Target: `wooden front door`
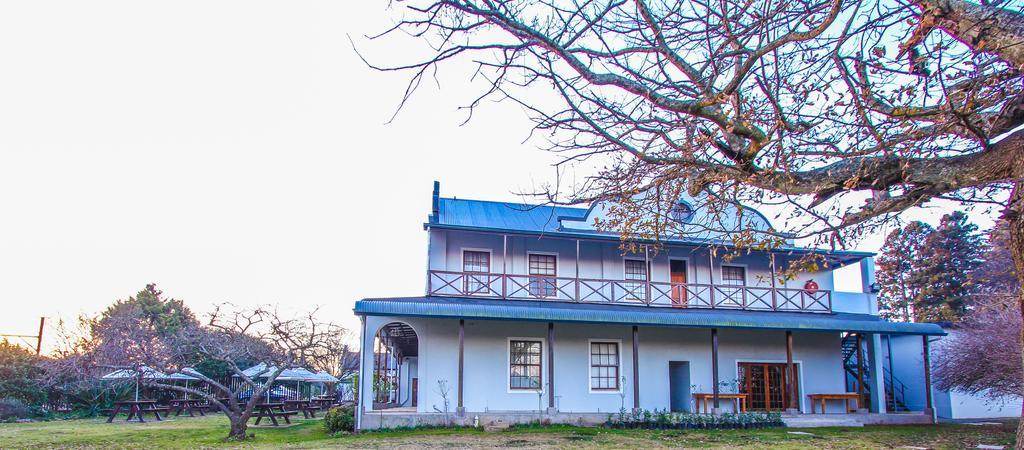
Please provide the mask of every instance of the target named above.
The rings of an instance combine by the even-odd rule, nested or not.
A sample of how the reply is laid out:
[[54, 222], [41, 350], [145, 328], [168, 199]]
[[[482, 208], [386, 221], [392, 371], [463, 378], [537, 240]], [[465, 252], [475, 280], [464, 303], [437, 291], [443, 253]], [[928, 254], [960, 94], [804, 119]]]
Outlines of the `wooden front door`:
[[687, 269], [685, 260], [670, 260], [670, 268], [671, 276], [670, 280], [672, 284], [671, 290], [672, 300], [673, 307], [685, 307], [687, 303], [687, 293], [685, 285], [687, 282]]
[[[745, 393], [749, 395], [748, 410], [773, 411], [779, 411], [790, 408], [790, 400], [787, 390], [786, 363], [739, 363], [738, 389], [740, 393]], [[794, 373], [793, 387], [797, 389], [798, 381]], [[794, 363], [794, 369], [798, 366]]]
[[412, 408], [417, 406], [418, 392], [418, 378], [412, 378], [411, 383], [411, 396], [412, 394], [411, 403]]

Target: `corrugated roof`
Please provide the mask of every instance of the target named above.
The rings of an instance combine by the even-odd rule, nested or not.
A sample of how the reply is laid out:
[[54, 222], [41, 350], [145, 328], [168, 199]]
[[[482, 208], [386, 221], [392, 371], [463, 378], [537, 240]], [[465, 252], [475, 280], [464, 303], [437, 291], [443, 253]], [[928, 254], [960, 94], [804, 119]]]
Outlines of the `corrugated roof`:
[[[568, 238], [620, 240], [619, 234], [592, 230], [562, 229], [559, 218], [575, 218], [584, 219], [589, 209], [560, 206], [501, 202], [447, 198], [438, 198], [438, 214], [423, 226], [427, 228], [435, 227], [445, 229], [518, 234], [541, 235]], [[817, 253], [833, 257], [835, 261], [841, 265], [849, 264], [875, 255], [869, 252], [831, 250], [784, 246], [774, 250], [778, 253]], [[698, 246], [711, 244], [729, 247], [732, 243], [721, 241], [710, 242], [705, 240], [685, 239], [667, 242]]]
[[437, 225], [487, 228], [525, 232], [553, 232], [559, 229], [559, 218], [564, 216], [578, 218], [584, 218], [588, 209], [546, 205], [535, 205], [448, 198], [440, 198]]
[[424, 317], [590, 323], [608, 323], [634, 325], [716, 328], [769, 329], [800, 331], [839, 331], [890, 334], [931, 335], [946, 335], [945, 331], [936, 324], [887, 322], [875, 316], [866, 314], [840, 313], [825, 314], [817, 313], [764, 312], [735, 310], [685, 309], [537, 301], [472, 299], [428, 296], [419, 297], [366, 299], [356, 302], [354, 311], [358, 315], [382, 315]]

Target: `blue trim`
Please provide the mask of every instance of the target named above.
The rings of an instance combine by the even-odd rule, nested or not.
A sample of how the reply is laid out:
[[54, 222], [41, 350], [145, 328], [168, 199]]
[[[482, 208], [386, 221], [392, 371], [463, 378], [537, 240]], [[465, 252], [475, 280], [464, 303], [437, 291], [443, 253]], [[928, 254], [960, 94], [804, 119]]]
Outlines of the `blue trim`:
[[421, 317], [428, 318], [460, 318], [467, 319], [636, 325], [699, 328], [718, 328], [835, 332], [859, 332], [885, 334], [943, 336], [947, 333], [937, 324], [887, 322], [873, 315], [846, 313], [804, 313], [756, 311], [658, 308], [652, 307], [509, 300], [491, 300], [428, 296], [420, 297], [366, 299], [356, 302], [354, 312], [359, 315]]

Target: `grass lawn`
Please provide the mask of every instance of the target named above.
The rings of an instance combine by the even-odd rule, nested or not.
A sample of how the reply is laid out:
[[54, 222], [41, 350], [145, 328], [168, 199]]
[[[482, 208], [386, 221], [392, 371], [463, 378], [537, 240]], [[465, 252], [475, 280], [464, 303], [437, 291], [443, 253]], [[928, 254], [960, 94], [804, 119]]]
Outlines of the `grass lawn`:
[[[490, 433], [469, 429], [446, 429], [376, 432], [338, 437], [329, 436], [322, 428], [319, 420], [296, 420], [300, 424], [286, 428], [250, 428], [257, 438], [244, 443], [227, 443], [222, 440], [227, 431], [227, 420], [220, 415], [201, 418], [176, 418], [164, 422], [107, 424], [103, 419], [86, 419], [32, 423], [0, 424], [0, 448], [201, 448], [224, 447], [267, 448], [483, 448], [492, 447], [567, 448], [759, 448], [812, 449], [897, 448], [906, 446], [951, 449], [974, 448], [979, 444], [1005, 445], [1012, 449], [1015, 422], [988, 426], [955, 425], [846, 428], [695, 431], [619, 430], [566, 427], [527, 427], [505, 432]], [[790, 434], [788, 431], [804, 431], [813, 435]]]

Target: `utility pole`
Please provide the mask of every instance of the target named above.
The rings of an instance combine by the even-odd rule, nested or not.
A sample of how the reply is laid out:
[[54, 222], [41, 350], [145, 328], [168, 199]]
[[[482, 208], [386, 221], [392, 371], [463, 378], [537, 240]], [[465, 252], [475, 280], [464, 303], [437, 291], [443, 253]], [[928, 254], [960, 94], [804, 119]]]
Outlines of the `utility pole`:
[[40, 355], [41, 351], [41, 347], [44, 328], [45, 322], [45, 317], [40, 317], [39, 329], [38, 332], [36, 350], [36, 356]]
[[[37, 335], [26, 335], [8, 334], [4, 334], [0, 333], [0, 338], [18, 338], [27, 340], [28, 339], [36, 339], [36, 354], [40, 356], [41, 352], [42, 340], [45, 323], [45, 317], [40, 317], [39, 329]], [[26, 340], [26, 345], [28, 342]]]

